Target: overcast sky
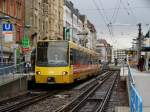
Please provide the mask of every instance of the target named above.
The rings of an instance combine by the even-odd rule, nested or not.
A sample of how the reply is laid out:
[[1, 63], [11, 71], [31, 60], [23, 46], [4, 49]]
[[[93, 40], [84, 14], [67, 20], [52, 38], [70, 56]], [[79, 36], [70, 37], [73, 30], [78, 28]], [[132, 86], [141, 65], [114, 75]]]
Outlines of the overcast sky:
[[[142, 23], [142, 30], [144, 34], [147, 32], [150, 22], [150, 0], [70, 0], [74, 3], [75, 7], [79, 9], [81, 14], [86, 14], [91, 22], [95, 25], [97, 30], [98, 38], [102, 38], [107, 40], [109, 42], [116, 48], [127, 48], [131, 47], [131, 43], [133, 38], [136, 38], [138, 31], [137, 23]], [[105, 26], [111, 22], [112, 23], [112, 27], [109, 28]], [[109, 30], [111, 30], [111, 34], [110, 36]]]

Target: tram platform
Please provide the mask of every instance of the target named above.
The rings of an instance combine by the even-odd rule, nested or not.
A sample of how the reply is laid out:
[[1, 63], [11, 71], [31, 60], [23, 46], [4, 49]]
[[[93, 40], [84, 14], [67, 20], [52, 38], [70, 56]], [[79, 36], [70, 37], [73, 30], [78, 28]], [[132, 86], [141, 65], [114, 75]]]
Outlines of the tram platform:
[[150, 84], [150, 72], [142, 71], [144, 72], [139, 71], [136, 69], [131, 68], [131, 73], [133, 76], [133, 78], [135, 82], [135, 88], [136, 86], [138, 93], [139, 91], [139, 95], [142, 97], [143, 105], [143, 112], [150, 112], [150, 99], [149, 101], [150, 93], [150, 86], [149, 88]]
[[[150, 112], [150, 102], [149, 98], [150, 94], [150, 86], [149, 88], [150, 84], [150, 72], [146, 71], [144, 71], [142, 72], [134, 68], [130, 68], [131, 74], [132, 74], [135, 85], [135, 87], [137, 90], [137, 91], [141, 97], [142, 98], [143, 106], [143, 112]], [[126, 77], [126, 78], [129, 77], [128, 71], [128, 67], [121, 67], [120, 70], [120, 74], [123, 79]], [[116, 108], [121, 111], [118, 112], [122, 112], [120, 108]], [[128, 87], [130, 86], [128, 85], [127, 85]], [[125, 110], [127, 109], [125, 108], [124, 108]]]
[[4, 75], [0, 75], [0, 101], [1, 101], [8, 98], [13, 97], [26, 91], [27, 91], [27, 81], [32, 77], [33, 73], [27, 74], [20, 73], [22, 74], [17, 73], [15, 74], [10, 74]]

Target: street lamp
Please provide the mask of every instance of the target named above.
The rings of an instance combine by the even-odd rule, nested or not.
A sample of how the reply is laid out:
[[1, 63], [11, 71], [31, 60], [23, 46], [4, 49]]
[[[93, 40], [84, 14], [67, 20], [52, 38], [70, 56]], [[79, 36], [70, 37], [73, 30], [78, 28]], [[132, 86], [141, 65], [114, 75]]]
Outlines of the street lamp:
[[[3, 40], [2, 29], [0, 32], [1, 44], [1, 64], [3, 64]], [[0, 26], [2, 26], [2, 20], [7, 20], [11, 18], [8, 16], [2, 16], [4, 17], [0, 17]]]

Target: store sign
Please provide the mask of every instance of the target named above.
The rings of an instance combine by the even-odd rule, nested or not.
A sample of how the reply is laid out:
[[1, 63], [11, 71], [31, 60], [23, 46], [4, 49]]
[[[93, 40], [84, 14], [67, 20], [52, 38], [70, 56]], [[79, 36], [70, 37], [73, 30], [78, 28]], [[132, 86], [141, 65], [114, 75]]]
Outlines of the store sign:
[[22, 40], [22, 50], [23, 52], [27, 52], [30, 51], [30, 40], [28, 36], [24, 36]]
[[30, 48], [22, 48], [23, 53], [24, 52], [26, 52], [30, 51]]
[[29, 48], [30, 46], [30, 40], [26, 35], [24, 38], [23, 36], [22, 43], [22, 47], [25, 48]]
[[5, 43], [6, 42], [12, 42], [13, 40], [13, 25], [9, 23], [5, 23], [1, 26], [3, 26], [2, 29], [2, 33], [4, 36]]

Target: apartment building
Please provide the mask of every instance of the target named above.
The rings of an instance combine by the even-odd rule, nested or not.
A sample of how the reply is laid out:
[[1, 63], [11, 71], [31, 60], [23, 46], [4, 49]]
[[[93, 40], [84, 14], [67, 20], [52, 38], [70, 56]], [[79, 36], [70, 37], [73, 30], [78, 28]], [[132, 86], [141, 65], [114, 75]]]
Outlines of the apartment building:
[[[2, 33], [0, 34], [2, 38], [0, 39], [2, 39], [2, 43], [4, 44], [0, 45], [3, 46], [3, 61], [6, 62], [7, 62], [9, 57], [12, 55], [13, 55], [13, 46], [17, 44], [20, 45], [21, 40], [24, 34], [24, 12], [25, 0], [0, 0], [0, 17], [2, 17], [2, 18], [6, 16], [9, 16], [9, 20], [8, 18], [7, 20], [1, 19], [1, 24], [8, 23], [12, 24], [13, 26], [13, 36], [12, 40], [7, 38], [10, 38], [8, 37], [4, 37], [6, 36], [2, 35]], [[0, 33], [2, 31], [1, 27], [0, 29]], [[1, 48], [1, 53], [2, 55], [2, 47]], [[12, 41], [5, 41], [8, 40], [7, 39]], [[1, 57], [0, 60], [2, 57], [2, 56], [1, 54], [0, 56]]]

